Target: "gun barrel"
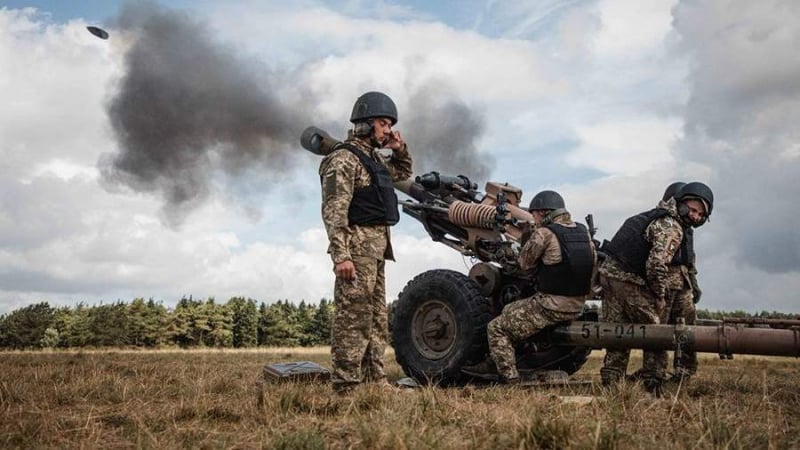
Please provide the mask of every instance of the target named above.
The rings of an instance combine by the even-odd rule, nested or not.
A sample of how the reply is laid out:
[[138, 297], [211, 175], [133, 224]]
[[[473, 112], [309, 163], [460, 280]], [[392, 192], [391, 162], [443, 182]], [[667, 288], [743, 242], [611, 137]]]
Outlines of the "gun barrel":
[[752, 328], [736, 324], [721, 324], [714, 326], [631, 324], [592, 322], [574, 322], [570, 324], [555, 328], [552, 333], [552, 339], [555, 344], [614, 349], [673, 350], [680, 344], [681, 349], [725, 355], [739, 354], [800, 357], [800, 328], [784, 329]]

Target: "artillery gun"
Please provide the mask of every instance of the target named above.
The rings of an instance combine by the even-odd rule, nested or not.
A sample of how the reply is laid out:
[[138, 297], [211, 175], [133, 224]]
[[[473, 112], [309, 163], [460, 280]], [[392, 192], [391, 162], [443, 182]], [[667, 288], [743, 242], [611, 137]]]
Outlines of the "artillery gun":
[[[536, 293], [536, 283], [530, 272], [521, 270], [517, 262], [517, 254], [525, 235], [532, 226], [532, 216], [521, 204], [522, 190], [507, 183], [487, 182], [482, 193], [466, 175], [451, 176], [430, 172], [395, 184], [395, 188], [410, 198], [400, 201], [403, 212], [421, 223], [433, 241], [441, 243], [476, 261], [467, 275], [452, 270], [438, 269], [424, 272], [409, 281], [393, 306], [392, 341], [397, 361], [408, 375], [420, 382], [431, 382], [448, 385], [472, 381], [471, 377], [461, 372], [462, 367], [480, 362], [488, 353], [486, 326], [508, 304]], [[517, 366], [521, 373], [556, 370], [572, 374], [581, 368], [593, 349], [612, 348], [712, 352], [728, 360], [734, 353], [800, 357], [800, 321], [728, 320], [692, 326], [681, 323], [670, 325], [624, 324], [599, 322], [597, 308], [587, 307], [577, 320], [552, 327], [516, 346]], [[319, 128], [308, 127], [301, 138], [302, 146], [313, 153], [325, 156], [339, 143]], [[590, 215], [585, 219], [593, 236], [595, 229]]]

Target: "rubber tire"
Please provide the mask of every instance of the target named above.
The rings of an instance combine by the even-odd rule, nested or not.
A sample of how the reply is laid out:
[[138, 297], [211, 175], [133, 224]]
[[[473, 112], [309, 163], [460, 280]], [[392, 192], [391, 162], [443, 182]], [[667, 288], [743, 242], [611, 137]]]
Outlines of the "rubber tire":
[[[408, 283], [400, 294], [395, 306], [392, 330], [392, 340], [397, 361], [406, 374], [420, 383], [446, 385], [459, 384], [468, 379], [459, 371], [463, 366], [478, 363], [488, 354], [487, 325], [492, 317], [489, 311], [489, 301], [481, 294], [479, 285], [466, 275], [450, 270], [439, 269], [425, 272], [417, 276]], [[448, 306], [454, 315], [456, 327], [454, 342], [443, 357], [434, 360], [419, 351], [414, 342], [414, 313], [430, 300], [436, 300]]]
[[[560, 370], [565, 372], [570, 375], [578, 371], [587, 361], [593, 349], [588, 347], [552, 346], [545, 351], [541, 351], [534, 353], [525, 353], [524, 349], [518, 348], [516, 353], [517, 365], [518, 369], [527, 370]], [[597, 312], [592, 310], [583, 312], [575, 321], [592, 321], [596, 322], [598, 318]]]

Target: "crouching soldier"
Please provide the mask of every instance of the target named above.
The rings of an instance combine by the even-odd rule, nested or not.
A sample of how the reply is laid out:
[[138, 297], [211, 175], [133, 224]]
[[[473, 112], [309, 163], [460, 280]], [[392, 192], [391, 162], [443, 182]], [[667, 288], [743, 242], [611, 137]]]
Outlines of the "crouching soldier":
[[537, 280], [538, 291], [534, 296], [522, 299], [506, 305], [501, 314], [488, 324], [488, 335], [490, 358], [479, 364], [462, 368], [462, 372], [479, 378], [496, 379], [509, 384], [519, 383], [519, 373], [516, 366], [514, 345], [538, 333], [547, 327], [563, 321], [573, 320], [581, 314], [586, 299], [591, 291], [591, 282], [596, 262], [596, 252], [587, 228], [581, 224], [573, 222], [562, 197], [555, 191], [542, 191], [533, 198], [529, 209], [533, 217], [536, 228], [521, 249], [518, 259], [521, 269], [533, 271]]
[[[680, 250], [684, 243], [687, 228], [700, 226], [705, 222], [713, 207], [713, 194], [706, 184], [695, 182], [682, 186], [675, 196], [659, 203], [658, 207], [627, 219], [608, 244], [603, 247], [608, 256], [599, 269], [600, 281], [604, 293], [603, 322], [655, 324], [666, 323], [672, 304], [671, 290], [680, 290], [686, 281], [669, 275], [676, 272], [670, 267], [683, 264], [675, 259], [681, 257]], [[647, 390], [660, 395], [665, 375], [667, 356], [665, 351], [645, 351], [640, 375]], [[604, 385], [611, 385], [621, 380], [626, 373], [630, 350], [608, 350], [601, 371], [601, 378]]]

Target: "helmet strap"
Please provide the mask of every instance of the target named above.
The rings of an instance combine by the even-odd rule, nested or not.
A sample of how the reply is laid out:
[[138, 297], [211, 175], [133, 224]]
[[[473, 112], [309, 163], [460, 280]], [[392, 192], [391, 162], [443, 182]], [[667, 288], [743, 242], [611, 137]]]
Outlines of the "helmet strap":
[[551, 223], [555, 218], [559, 216], [567, 213], [567, 210], [563, 208], [557, 208], [559, 209], [550, 210], [544, 217], [542, 221], [542, 225], [547, 225]]

